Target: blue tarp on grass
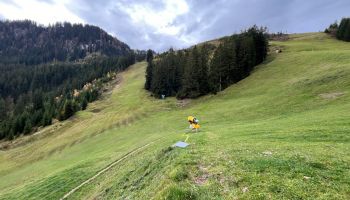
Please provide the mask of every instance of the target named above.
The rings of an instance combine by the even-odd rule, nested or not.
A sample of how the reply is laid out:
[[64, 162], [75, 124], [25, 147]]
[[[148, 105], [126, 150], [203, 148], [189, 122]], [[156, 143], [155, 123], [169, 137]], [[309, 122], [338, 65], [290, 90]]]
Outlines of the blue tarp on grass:
[[177, 147], [179, 147], [184, 148], [188, 146], [189, 144], [185, 142], [180, 141], [176, 143], [172, 146]]

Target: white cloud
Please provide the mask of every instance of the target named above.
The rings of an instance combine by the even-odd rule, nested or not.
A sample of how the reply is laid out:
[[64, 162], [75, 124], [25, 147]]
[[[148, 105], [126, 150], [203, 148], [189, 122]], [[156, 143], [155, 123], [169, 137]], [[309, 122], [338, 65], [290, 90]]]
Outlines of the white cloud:
[[163, 1], [164, 5], [164, 9], [159, 10], [155, 9], [150, 6], [146, 4], [137, 4], [129, 5], [116, 4], [120, 8], [124, 8], [126, 12], [130, 17], [135, 24], [145, 24], [154, 28], [155, 29], [155, 33], [171, 35], [175, 36], [179, 33], [182, 27], [178, 26], [172, 25], [172, 22], [180, 15], [185, 14], [189, 12], [189, 6], [185, 0], [167, 0]]
[[35, 21], [41, 24], [47, 25], [51, 24], [55, 22], [60, 22], [67, 21], [77, 23], [85, 23], [82, 19], [67, 9], [65, 5], [70, 2], [67, 0], [54, 0], [50, 2], [41, 1], [35, 0], [27, 0], [23, 1], [21, 0], [13, 0], [12, 3], [0, 2], [0, 13], [4, 18], [13, 20], [28, 19]]

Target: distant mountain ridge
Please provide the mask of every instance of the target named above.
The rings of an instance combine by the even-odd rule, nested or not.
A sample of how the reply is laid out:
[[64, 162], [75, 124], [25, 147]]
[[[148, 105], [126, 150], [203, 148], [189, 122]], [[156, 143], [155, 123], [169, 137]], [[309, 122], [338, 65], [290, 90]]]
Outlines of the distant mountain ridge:
[[15, 63], [21, 63], [29, 65], [45, 63], [53, 61], [73, 61], [84, 58], [89, 54], [96, 53], [108, 56], [126, 56], [132, 51], [128, 45], [120, 41], [97, 26], [77, 24], [73, 24], [66, 22], [48, 26], [41, 26], [29, 20], [24, 20], [22, 21], [0, 21], [0, 62], [4, 64]]

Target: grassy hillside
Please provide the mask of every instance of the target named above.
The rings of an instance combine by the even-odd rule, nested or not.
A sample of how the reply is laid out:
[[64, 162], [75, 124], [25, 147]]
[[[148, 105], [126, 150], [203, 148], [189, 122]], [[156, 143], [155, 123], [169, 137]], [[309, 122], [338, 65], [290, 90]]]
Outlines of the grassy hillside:
[[[143, 90], [145, 63], [138, 63], [121, 74], [122, 80], [112, 91], [67, 122], [56, 124], [43, 130], [38, 134], [17, 141], [20, 145], [10, 145], [9, 149], [0, 151], [0, 199], [58, 199], [75, 187], [114, 161], [131, 151], [150, 142], [155, 141], [143, 150], [130, 156], [72, 194], [67, 199], [148, 199], [152, 196], [156, 199], [325, 199], [350, 199], [350, 193], [350, 111], [350, 43], [337, 41], [322, 33], [307, 34], [290, 35], [290, 40], [282, 42], [273, 42], [272, 45], [281, 47], [284, 51], [279, 54], [272, 53], [264, 64], [258, 66], [251, 76], [216, 95], [206, 96], [196, 100], [179, 102], [172, 98], [161, 100], [153, 99]], [[203, 128], [199, 134], [191, 133], [188, 141], [191, 145], [185, 149], [177, 149], [169, 148], [174, 142], [185, 139], [186, 119], [190, 113], [198, 117]]]

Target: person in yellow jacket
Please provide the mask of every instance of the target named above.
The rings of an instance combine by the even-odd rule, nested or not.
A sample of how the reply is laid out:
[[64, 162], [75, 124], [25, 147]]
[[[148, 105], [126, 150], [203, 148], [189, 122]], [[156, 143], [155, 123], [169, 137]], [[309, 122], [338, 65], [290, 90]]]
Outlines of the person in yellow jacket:
[[188, 121], [190, 124], [190, 129], [192, 130], [196, 130], [196, 133], [200, 127], [199, 122], [199, 120], [192, 116], [188, 116]]

